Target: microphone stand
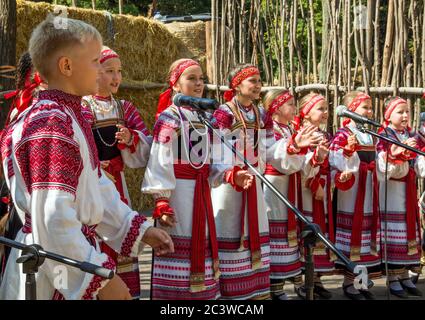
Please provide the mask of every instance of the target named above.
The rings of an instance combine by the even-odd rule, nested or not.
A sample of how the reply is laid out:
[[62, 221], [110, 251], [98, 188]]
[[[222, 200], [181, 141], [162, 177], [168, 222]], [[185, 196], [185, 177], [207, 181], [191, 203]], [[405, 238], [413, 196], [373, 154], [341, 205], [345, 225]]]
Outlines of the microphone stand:
[[80, 269], [81, 271], [97, 275], [103, 278], [110, 279], [114, 276], [114, 271], [88, 262], [82, 262], [61, 255], [46, 251], [38, 244], [27, 245], [8, 239], [4, 237], [0, 237], [0, 244], [8, 246], [22, 251], [22, 255], [15, 262], [23, 264], [23, 273], [26, 274], [25, 291], [25, 296], [26, 300], [37, 300], [36, 283], [35, 275], [38, 271], [38, 269], [44, 262], [46, 258]]
[[357, 264], [349, 260], [342, 252], [337, 249], [333, 243], [324, 236], [319, 226], [311, 222], [283, 195], [278, 191], [276, 187], [253, 166], [249, 163], [247, 159], [214, 128], [210, 121], [205, 116], [204, 111], [198, 108], [198, 113], [200, 121], [211, 130], [214, 135], [220, 138], [221, 142], [233, 152], [247, 167], [251, 169], [258, 178], [274, 193], [276, 197], [286, 205], [289, 209], [293, 211], [300, 221], [301, 220], [304, 224], [304, 228], [300, 235], [304, 239], [304, 243], [306, 255], [305, 262], [305, 277], [306, 299], [309, 300], [314, 300], [313, 288], [314, 290], [314, 274], [313, 249], [317, 241], [319, 240], [323, 242], [327, 248], [334, 252], [351, 273], [358, 274], [354, 271]]

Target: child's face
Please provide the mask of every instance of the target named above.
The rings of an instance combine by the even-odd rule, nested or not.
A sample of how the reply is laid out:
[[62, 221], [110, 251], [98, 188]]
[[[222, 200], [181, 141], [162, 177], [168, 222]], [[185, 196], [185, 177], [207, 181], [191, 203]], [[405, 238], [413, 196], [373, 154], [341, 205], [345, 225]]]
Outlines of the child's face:
[[305, 117], [305, 119], [309, 120], [310, 123], [316, 126], [327, 123], [328, 115], [328, 106], [326, 101], [321, 101], [315, 105]]
[[274, 114], [275, 115], [280, 119], [283, 119], [288, 122], [294, 120], [296, 109], [295, 103], [295, 99], [293, 98], [292, 98], [289, 100], [278, 109]]
[[373, 117], [373, 111], [372, 104], [371, 100], [368, 100], [360, 104], [360, 105], [354, 112], [362, 116], [366, 117], [370, 119]]
[[251, 101], [258, 100], [260, 97], [262, 85], [260, 75], [255, 75], [248, 78], [241, 82], [241, 83], [237, 88], [238, 93], [244, 97], [251, 100]]
[[399, 104], [394, 110], [391, 114], [389, 121], [396, 130], [403, 130], [407, 128], [409, 123], [410, 117], [410, 111], [407, 105], [408, 104]]
[[183, 72], [178, 81], [173, 88], [177, 92], [182, 93], [183, 95], [201, 98], [203, 94], [204, 86], [204, 78], [202, 70], [200, 66], [195, 65], [188, 68]]
[[70, 76], [70, 80], [74, 86], [75, 94], [82, 96], [89, 95], [95, 95], [98, 91], [98, 83], [100, 75], [100, 62], [99, 62], [102, 45], [98, 40], [91, 40], [80, 46], [76, 46], [71, 54], [72, 64], [72, 75]]
[[111, 58], [102, 63], [99, 81], [99, 92], [107, 95], [111, 94], [116, 94], [120, 85], [122, 81], [122, 69], [121, 62], [119, 58]]

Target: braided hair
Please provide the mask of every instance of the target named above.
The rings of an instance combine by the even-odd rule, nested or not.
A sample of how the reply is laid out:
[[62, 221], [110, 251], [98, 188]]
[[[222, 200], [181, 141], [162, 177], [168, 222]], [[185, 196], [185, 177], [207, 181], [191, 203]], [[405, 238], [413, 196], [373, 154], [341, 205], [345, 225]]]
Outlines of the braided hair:
[[24, 52], [26, 53], [22, 54], [18, 62], [15, 78], [15, 82], [17, 90], [18, 89], [23, 89], [25, 85], [25, 82], [28, 72], [32, 72], [33, 66], [31, 58], [29, 52]]

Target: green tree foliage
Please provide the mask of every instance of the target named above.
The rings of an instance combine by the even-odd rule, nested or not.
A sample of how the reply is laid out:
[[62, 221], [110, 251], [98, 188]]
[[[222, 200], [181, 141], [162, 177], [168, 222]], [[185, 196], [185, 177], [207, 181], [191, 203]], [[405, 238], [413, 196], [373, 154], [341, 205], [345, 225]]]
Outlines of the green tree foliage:
[[[163, 15], [185, 15], [201, 13], [207, 13], [211, 11], [211, 0], [202, 1], [196, 0], [157, 0], [157, 8], [161, 13]], [[123, 0], [123, 13], [126, 14], [147, 16], [149, 8], [153, 1], [151, 0]], [[96, 10], [106, 10], [112, 13], [118, 13], [118, 0], [96, 0]], [[81, 8], [92, 8], [92, 0], [77, 0], [77, 6]], [[70, 6], [73, 2], [70, 0], [56, 0], [56, 4]], [[55, 0], [43, 0], [44, 2], [55, 3]]]
[[197, 0], [158, 0], [158, 9], [162, 15], [186, 15], [202, 13], [207, 13], [211, 12], [211, 0], [205, 0], [201, 1]]

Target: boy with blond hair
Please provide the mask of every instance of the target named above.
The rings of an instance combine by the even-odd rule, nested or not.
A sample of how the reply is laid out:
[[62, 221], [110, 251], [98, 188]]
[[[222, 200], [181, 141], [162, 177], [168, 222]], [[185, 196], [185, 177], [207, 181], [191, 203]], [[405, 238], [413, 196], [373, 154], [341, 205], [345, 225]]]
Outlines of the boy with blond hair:
[[[133, 211], [120, 200], [120, 196], [112, 182], [101, 172], [95, 144], [90, 125], [81, 114], [81, 96], [96, 94], [102, 40], [98, 31], [90, 25], [78, 20], [65, 19], [61, 25], [67, 28], [57, 28], [54, 17], [50, 16], [36, 27], [30, 39], [29, 50], [34, 65], [50, 89], [40, 92], [38, 101], [18, 115], [6, 128], [1, 148], [5, 177], [18, 213], [25, 224], [15, 240], [27, 244], [37, 243], [47, 250], [81, 261], [85, 261], [115, 270], [115, 263], [105, 254], [100, 252], [96, 238], [96, 234], [115, 250], [125, 256], [137, 256], [145, 243], [151, 245], [158, 255], [174, 252], [173, 244], [166, 232], [151, 226], [144, 217]], [[64, 282], [55, 279], [64, 266], [47, 258], [37, 274], [37, 299], [131, 299], [128, 289], [117, 274], [110, 280], [72, 268], [66, 268]], [[22, 271], [22, 265], [15, 262], [21, 252], [12, 249], [0, 288], [0, 299], [25, 299], [25, 277]]]

